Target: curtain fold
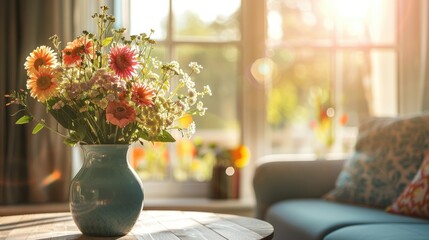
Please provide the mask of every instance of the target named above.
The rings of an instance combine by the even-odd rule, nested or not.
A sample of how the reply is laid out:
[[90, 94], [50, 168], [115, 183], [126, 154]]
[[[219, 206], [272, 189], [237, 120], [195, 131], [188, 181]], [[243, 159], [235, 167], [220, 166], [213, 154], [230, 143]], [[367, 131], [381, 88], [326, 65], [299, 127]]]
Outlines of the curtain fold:
[[399, 0], [399, 27], [398, 32], [399, 50], [399, 82], [398, 86], [399, 102], [399, 113], [404, 114], [419, 113], [429, 111], [429, 22], [429, 2], [425, 0], [419, 0], [413, 1]]
[[[16, 118], [9, 116], [18, 109], [14, 106], [6, 108], [3, 96], [11, 91], [26, 87], [26, 73], [23, 65], [28, 54], [38, 46], [43, 45], [51, 46], [49, 39], [52, 35], [57, 34], [64, 44], [72, 40], [72, 0], [19, 0], [15, 1], [0, 1], [0, 21], [0, 53], [0, 86], [1, 102], [0, 111], [0, 204], [37, 203], [67, 201], [68, 197], [68, 191], [71, 175], [71, 148], [63, 144], [63, 140], [57, 135], [44, 129], [36, 135], [30, 134], [34, 125], [15, 125]], [[46, 111], [41, 104], [34, 102], [31, 103], [35, 116], [45, 119], [49, 125], [55, 129], [57, 125], [53, 119], [46, 115]]]
[[420, 87], [421, 91], [422, 99], [422, 103], [421, 103], [423, 111], [429, 111], [429, 1], [423, 1], [421, 10], [422, 18], [422, 42], [425, 44], [422, 48], [422, 75]]

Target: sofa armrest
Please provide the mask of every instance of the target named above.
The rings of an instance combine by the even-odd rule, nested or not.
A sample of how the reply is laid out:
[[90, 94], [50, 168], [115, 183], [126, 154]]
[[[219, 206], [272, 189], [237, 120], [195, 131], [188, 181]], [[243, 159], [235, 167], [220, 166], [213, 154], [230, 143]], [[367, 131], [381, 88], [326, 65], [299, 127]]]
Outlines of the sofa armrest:
[[332, 160], [312, 160], [306, 159], [292, 160], [284, 160], [291, 157], [289, 155], [282, 158], [282, 155], [271, 155], [260, 159], [254, 173], [253, 184], [256, 201], [256, 218], [263, 219], [268, 208], [275, 203], [282, 200], [301, 198], [319, 198], [329, 191], [334, 188], [337, 177], [341, 170], [344, 160], [343, 158]]

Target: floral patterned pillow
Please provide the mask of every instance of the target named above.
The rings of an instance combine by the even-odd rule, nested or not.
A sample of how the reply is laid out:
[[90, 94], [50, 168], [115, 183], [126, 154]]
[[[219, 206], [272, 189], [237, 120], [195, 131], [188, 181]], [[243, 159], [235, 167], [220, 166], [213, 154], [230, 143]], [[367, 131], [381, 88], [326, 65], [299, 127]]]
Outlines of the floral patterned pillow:
[[336, 188], [323, 197], [328, 200], [347, 202], [385, 208], [391, 204], [401, 193], [415, 175], [422, 161], [426, 149], [429, 149], [429, 115], [421, 115], [419, 116], [396, 118], [375, 118], [361, 125], [359, 129], [359, 133], [354, 153], [345, 163], [336, 183]]
[[422, 164], [413, 180], [405, 189], [394, 203], [386, 209], [388, 212], [401, 214], [425, 218], [429, 219], [429, 151], [425, 154], [425, 158]]

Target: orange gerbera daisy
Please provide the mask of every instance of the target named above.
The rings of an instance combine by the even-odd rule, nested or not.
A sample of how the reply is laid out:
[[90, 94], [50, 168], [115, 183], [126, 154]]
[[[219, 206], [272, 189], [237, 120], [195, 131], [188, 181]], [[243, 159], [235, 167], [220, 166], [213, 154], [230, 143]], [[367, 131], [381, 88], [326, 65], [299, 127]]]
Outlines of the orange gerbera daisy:
[[143, 85], [138, 83], [137, 83], [133, 85], [132, 92], [132, 100], [136, 103], [141, 106], [151, 106], [154, 104], [152, 100], [154, 94], [154, 90], [150, 89]]
[[109, 102], [107, 107], [106, 110], [106, 118], [107, 122], [120, 127], [122, 128], [124, 127], [135, 120], [136, 116], [136, 114], [134, 108], [126, 104], [126, 103], [122, 101], [120, 102]]
[[41, 46], [32, 51], [27, 58], [25, 64], [24, 63], [25, 68], [28, 72], [29, 73], [39, 69], [40, 66], [46, 66], [52, 68], [54, 68], [57, 64], [56, 53], [49, 47], [45, 46]]
[[127, 79], [132, 77], [132, 75], [136, 73], [134, 68], [137, 64], [137, 62], [135, 58], [135, 54], [133, 50], [126, 46], [116, 46], [111, 49], [110, 54], [110, 68], [114, 70], [117, 75], [122, 78]]
[[57, 86], [58, 86], [56, 73], [54, 69], [44, 66], [40, 66], [37, 71], [35, 71], [30, 74], [30, 78], [27, 82], [27, 89], [29, 89], [32, 97], [37, 99], [38, 101], [43, 102], [56, 95], [57, 91]]
[[94, 56], [93, 46], [93, 42], [90, 40], [86, 40], [85, 36], [76, 39], [72, 42], [67, 43], [67, 45], [63, 50], [63, 63], [68, 66], [79, 65], [81, 64], [85, 56], [87, 56], [92, 59]]

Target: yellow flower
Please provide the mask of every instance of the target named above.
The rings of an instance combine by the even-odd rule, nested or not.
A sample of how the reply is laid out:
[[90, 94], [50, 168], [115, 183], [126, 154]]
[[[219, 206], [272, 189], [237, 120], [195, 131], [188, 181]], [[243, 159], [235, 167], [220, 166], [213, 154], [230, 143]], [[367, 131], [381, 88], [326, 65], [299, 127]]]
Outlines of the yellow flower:
[[193, 120], [192, 115], [190, 114], [185, 114], [180, 118], [178, 120], [178, 125], [182, 128], [187, 128], [192, 124]]

